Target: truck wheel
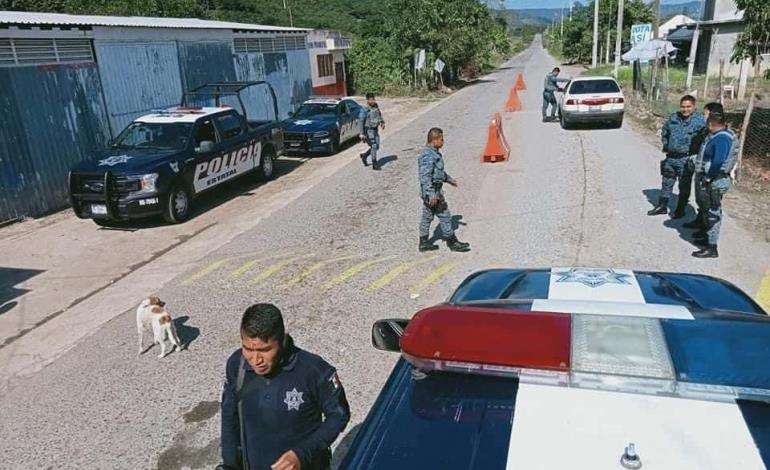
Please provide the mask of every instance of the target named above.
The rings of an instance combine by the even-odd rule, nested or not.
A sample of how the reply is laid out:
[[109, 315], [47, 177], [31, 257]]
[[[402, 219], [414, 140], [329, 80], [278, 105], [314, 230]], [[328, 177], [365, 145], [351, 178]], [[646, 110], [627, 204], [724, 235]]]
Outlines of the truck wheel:
[[188, 191], [181, 185], [178, 184], [171, 188], [167, 197], [163, 216], [166, 221], [173, 224], [184, 222], [188, 218], [190, 213], [191, 199]]
[[274, 162], [275, 158], [273, 148], [268, 148], [263, 154], [261, 159], [259, 171], [260, 177], [261, 180], [266, 181], [270, 180], [272, 178], [274, 171]]
[[329, 151], [329, 155], [334, 155], [339, 151], [340, 145], [340, 136], [339, 134], [335, 132], [332, 136]]

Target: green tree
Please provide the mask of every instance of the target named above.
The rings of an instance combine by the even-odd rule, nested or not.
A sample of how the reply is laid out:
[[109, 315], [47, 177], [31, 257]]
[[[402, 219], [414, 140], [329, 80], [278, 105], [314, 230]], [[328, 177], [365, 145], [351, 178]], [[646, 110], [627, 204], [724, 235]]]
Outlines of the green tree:
[[[736, 62], [746, 59], [750, 59], [755, 66], [759, 59], [760, 54], [770, 53], [770, 3], [766, 0], [736, 0], [736, 5], [738, 9], [744, 10], [744, 14], [745, 30], [736, 43], [732, 59]], [[770, 70], [766, 74], [770, 79]]]

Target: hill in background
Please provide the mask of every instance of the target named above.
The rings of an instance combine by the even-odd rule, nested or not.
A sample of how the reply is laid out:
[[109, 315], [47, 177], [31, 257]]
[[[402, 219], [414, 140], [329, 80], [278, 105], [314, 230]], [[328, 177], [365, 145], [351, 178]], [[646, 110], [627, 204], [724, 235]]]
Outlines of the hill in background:
[[[561, 12], [559, 8], [546, 8], [542, 9], [510, 9], [506, 10], [501, 14], [508, 19], [510, 25], [514, 27], [527, 25], [542, 26], [549, 26], [554, 20], [559, 21]], [[661, 5], [661, 23], [678, 14], [683, 14], [695, 19], [699, 14], [701, 5], [701, 1], [689, 1], [691, 2], [672, 4], [665, 4]], [[569, 13], [569, 9], [564, 9], [565, 18]]]

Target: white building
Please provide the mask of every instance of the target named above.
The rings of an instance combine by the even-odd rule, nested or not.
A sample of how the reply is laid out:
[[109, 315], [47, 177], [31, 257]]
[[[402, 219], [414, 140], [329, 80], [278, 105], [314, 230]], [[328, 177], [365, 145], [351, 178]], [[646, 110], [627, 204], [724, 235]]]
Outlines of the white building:
[[351, 48], [351, 40], [338, 32], [326, 30], [315, 30], [308, 33], [307, 42], [310, 59], [313, 95], [330, 95], [343, 96], [347, 95], [347, 79], [345, 69], [344, 51]]

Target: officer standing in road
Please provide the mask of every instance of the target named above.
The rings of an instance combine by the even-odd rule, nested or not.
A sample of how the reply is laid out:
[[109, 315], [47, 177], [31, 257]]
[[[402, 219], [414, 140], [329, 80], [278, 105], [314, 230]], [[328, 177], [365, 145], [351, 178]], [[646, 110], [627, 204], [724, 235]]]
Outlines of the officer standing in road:
[[379, 170], [380, 168], [377, 162], [377, 154], [380, 144], [379, 128], [384, 130], [385, 126], [384, 118], [373, 93], [366, 93], [367, 103], [367, 107], [363, 107], [359, 117], [359, 121], [362, 129], [361, 140], [367, 142], [369, 148], [366, 152], [359, 154], [363, 164], [367, 167], [367, 159], [371, 154], [372, 170]]
[[696, 168], [696, 178], [697, 190], [702, 192], [701, 198], [706, 212], [706, 220], [705, 233], [696, 236], [695, 243], [704, 247], [699, 250], [691, 254], [697, 258], [718, 258], [718, 246], [722, 217], [722, 199], [724, 195], [731, 187], [731, 173], [736, 164], [738, 147], [737, 140], [735, 133], [726, 127], [725, 114], [713, 112], [709, 116], [708, 121], [709, 135], [701, 148], [700, 157], [700, 167]]
[[563, 90], [558, 85], [558, 83], [565, 83], [569, 81], [569, 79], [557, 78], [560, 73], [560, 68], [556, 67], [546, 75], [544, 82], [542, 113], [542, 122], [548, 122], [549, 118], [547, 117], [549, 105], [551, 106], [551, 113], [550, 120], [556, 120], [557, 109], [558, 107], [555, 92]]
[[295, 347], [291, 337], [285, 333], [283, 318], [278, 308], [271, 304], [257, 304], [248, 308], [243, 315], [240, 328], [241, 348], [234, 352], [227, 361], [225, 382], [221, 406], [222, 414], [221, 444], [223, 464], [220, 468], [240, 468], [246, 470], [324, 470], [329, 468], [331, 456], [330, 446], [347, 425], [350, 413], [344, 390], [334, 368], [318, 356]]
[[[689, 152], [690, 156], [685, 169], [682, 179], [686, 181], [689, 187], [697, 169], [702, 167], [700, 151], [702, 146], [709, 134], [708, 125], [692, 138]], [[702, 192], [698, 190], [698, 185], [696, 179], [695, 192], [695, 197], [697, 208], [697, 213], [696, 217], [693, 221], [683, 224], [683, 228], [696, 229], [705, 229], [706, 225], [706, 219], [705, 206], [702, 197]], [[723, 114], [724, 110], [722, 104], [715, 102], [711, 102], [704, 105], [703, 115], [706, 122], [711, 112]]]
[[691, 180], [686, 177], [685, 173], [692, 140], [705, 126], [705, 121], [702, 115], [695, 110], [696, 101], [693, 96], [687, 95], [680, 99], [680, 110], [670, 116], [664, 124], [661, 133], [663, 151], [667, 157], [660, 162], [660, 170], [662, 177], [662, 189], [657, 205], [646, 213], [650, 216], [668, 214], [668, 203], [671, 196], [675, 182], [679, 179], [679, 190], [678, 203], [672, 218], [677, 219], [684, 216], [691, 190]]
[[419, 176], [423, 204], [419, 230], [420, 234], [419, 251], [431, 251], [439, 248], [429, 241], [430, 226], [434, 217], [438, 217], [442, 234], [450, 250], [460, 252], [470, 251], [470, 244], [459, 241], [455, 235], [452, 225], [451, 215], [442, 190], [444, 182], [457, 188], [458, 184], [445, 170], [443, 157], [440, 151], [444, 144], [443, 131], [439, 128], [431, 128], [427, 137], [427, 144], [422, 150], [418, 158]]

